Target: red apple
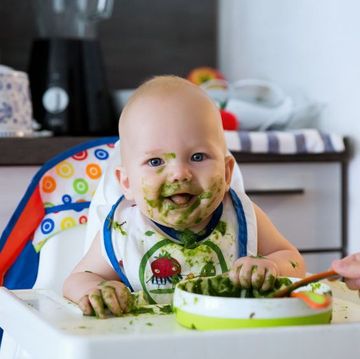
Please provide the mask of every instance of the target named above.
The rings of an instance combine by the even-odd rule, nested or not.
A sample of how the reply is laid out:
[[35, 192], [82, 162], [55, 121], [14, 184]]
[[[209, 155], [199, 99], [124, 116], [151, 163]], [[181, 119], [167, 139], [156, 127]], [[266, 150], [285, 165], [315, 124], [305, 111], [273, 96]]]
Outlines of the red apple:
[[222, 123], [224, 130], [227, 130], [234, 131], [239, 129], [239, 124], [237, 119], [235, 115], [232, 113], [223, 109], [220, 109], [221, 119], [222, 119]]

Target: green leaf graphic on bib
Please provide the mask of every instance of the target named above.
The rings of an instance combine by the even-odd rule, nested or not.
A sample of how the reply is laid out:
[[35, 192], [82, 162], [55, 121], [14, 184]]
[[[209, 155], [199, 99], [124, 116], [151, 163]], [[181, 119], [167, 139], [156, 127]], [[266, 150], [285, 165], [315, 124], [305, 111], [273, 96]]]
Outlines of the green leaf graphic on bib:
[[200, 277], [204, 277], [215, 276], [216, 274], [216, 269], [214, 264], [213, 261], [209, 261], [209, 262], [205, 264], [201, 270], [200, 275]]

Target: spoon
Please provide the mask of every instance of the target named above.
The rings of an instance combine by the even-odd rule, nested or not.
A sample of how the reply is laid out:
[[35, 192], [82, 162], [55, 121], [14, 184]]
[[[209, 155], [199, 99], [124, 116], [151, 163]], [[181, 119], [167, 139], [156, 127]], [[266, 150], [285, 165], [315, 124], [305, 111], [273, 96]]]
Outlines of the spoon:
[[286, 287], [278, 290], [269, 295], [270, 298], [277, 298], [289, 296], [291, 292], [298, 288], [306, 285], [310, 283], [316, 282], [323, 279], [328, 278], [339, 276], [334, 270], [330, 270], [328, 271], [322, 272], [315, 274], [309, 276], [293, 283]]

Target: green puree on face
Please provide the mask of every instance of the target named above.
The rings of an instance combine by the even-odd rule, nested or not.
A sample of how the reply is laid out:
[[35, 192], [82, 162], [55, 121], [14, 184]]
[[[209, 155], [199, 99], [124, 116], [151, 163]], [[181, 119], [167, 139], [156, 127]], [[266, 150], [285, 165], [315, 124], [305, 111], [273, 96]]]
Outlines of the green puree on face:
[[212, 277], [204, 278], [204, 277], [188, 281], [178, 284], [178, 287], [183, 290], [187, 291], [191, 293], [223, 297], [252, 298], [262, 298], [267, 297], [274, 291], [279, 289], [283, 286], [291, 285], [291, 280], [287, 278], [276, 278], [273, 288], [270, 290], [265, 292], [261, 292], [254, 288], [244, 288], [236, 286], [233, 284], [227, 275], [219, 275]]

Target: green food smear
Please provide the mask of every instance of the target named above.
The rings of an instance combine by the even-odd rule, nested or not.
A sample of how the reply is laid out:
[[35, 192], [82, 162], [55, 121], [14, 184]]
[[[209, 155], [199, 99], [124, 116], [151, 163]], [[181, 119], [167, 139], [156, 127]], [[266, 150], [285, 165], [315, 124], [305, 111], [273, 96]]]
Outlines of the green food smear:
[[180, 183], [176, 182], [174, 183], [164, 183], [161, 187], [160, 192], [161, 196], [166, 197], [172, 196], [177, 191], [179, 190], [181, 186]]
[[122, 234], [121, 235], [127, 236], [127, 232], [122, 228], [123, 223], [120, 224], [119, 222], [115, 221], [113, 221], [112, 225], [114, 230], [118, 231]]
[[218, 231], [224, 236], [226, 232], [227, 227], [227, 223], [223, 221], [219, 221], [219, 222], [216, 227], [215, 229]]
[[137, 292], [131, 293], [131, 306], [128, 314], [136, 316], [143, 314], [150, 314], [154, 315], [165, 314], [169, 314], [173, 313], [172, 304], [158, 304], [150, 305], [143, 291], [139, 291]]
[[234, 285], [226, 273], [212, 277], [199, 278], [177, 284], [179, 288], [191, 293], [199, 294], [222, 297], [251, 298], [265, 298], [271, 296], [272, 293], [277, 290], [292, 283], [290, 279], [285, 277], [281, 278], [275, 278], [273, 287], [270, 290], [261, 292], [257, 289], [253, 288], [244, 288]]
[[249, 258], [260, 259], [264, 259], [267, 257], [260, 255], [252, 255], [248, 257], [251, 257]]
[[185, 229], [184, 231], [180, 232], [179, 233], [180, 240], [185, 248], [188, 249], [192, 249], [196, 247], [197, 246], [197, 242], [196, 240], [197, 236], [194, 232], [189, 229]]
[[198, 197], [195, 200], [190, 207], [189, 207], [181, 214], [180, 218], [176, 223], [177, 225], [181, 225], [183, 224], [185, 220], [187, 220], [190, 214], [200, 205], [201, 201], [201, 200], [198, 195]]
[[206, 191], [208, 192], [204, 192], [199, 195], [199, 199], [201, 200], [204, 199], [208, 199], [212, 197], [212, 192], [210, 191]]
[[165, 153], [164, 156], [165, 160], [169, 160], [174, 159], [176, 158], [176, 154], [174, 153]]
[[130, 311], [129, 313], [136, 316], [142, 314], [151, 314], [155, 315], [164, 314], [169, 314], [173, 313], [172, 306], [173, 305], [167, 304], [163, 305], [148, 305], [137, 307], [133, 307]]
[[315, 283], [310, 283], [311, 289], [311, 291], [315, 292], [321, 288], [321, 283], [317, 282]]

